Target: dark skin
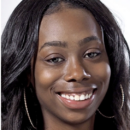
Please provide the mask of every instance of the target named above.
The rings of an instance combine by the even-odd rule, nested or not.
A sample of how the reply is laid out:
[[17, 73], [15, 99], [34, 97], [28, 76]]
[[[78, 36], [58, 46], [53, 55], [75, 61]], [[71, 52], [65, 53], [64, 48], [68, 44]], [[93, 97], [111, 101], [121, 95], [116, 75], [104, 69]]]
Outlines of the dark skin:
[[[100, 27], [90, 12], [82, 9], [68, 9], [66, 8], [59, 12], [54, 13], [50, 15], [45, 15], [42, 20], [39, 33], [39, 44], [36, 62], [34, 75], [35, 79], [35, 84], [36, 94], [38, 99], [41, 106], [45, 126], [45, 130], [94, 130], [94, 125], [95, 113], [104, 97], [107, 91], [109, 84], [111, 73], [111, 71], [104, 43], [102, 32]], [[91, 89], [96, 87], [96, 92], [93, 99], [92, 103], [88, 107], [81, 109], [72, 109], [67, 107], [59, 100], [57, 92], [76, 92], [87, 89]]]

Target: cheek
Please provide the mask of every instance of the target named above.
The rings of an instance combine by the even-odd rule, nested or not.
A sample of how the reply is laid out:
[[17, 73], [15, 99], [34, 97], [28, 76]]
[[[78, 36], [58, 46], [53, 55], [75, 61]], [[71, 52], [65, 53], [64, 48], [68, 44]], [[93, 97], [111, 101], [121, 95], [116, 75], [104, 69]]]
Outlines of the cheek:
[[93, 77], [104, 84], [104, 85], [107, 84], [105, 85], [109, 84], [111, 73], [111, 71], [109, 63], [105, 62], [101, 62], [95, 65], [94, 63], [94, 65], [90, 65], [91, 69], [89, 69], [92, 76]]
[[55, 83], [55, 82], [58, 78], [59, 76], [60, 78], [60, 73], [57, 73], [56, 69], [53, 69], [53, 70], [43, 65], [41, 61], [37, 61], [35, 67], [35, 86], [37, 98], [38, 98], [40, 103], [43, 103], [43, 100], [46, 99], [45, 101], [49, 100], [53, 100], [51, 98], [53, 86]]
[[111, 71], [109, 63], [105, 62], [100, 62], [102, 63], [99, 63], [93, 66], [92, 64], [91, 67], [91, 74], [93, 78], [93, 80], [92, 78], [93, 82], [97, 83], [98, 86], [97, 91], [95, 97], [95, 99], [93, 103], [94, 104], [94, 108], [98, 108], [105, 96], [108, 89], [111, 75]]
[[102, 62], [95, 64], [91, 64], [90, 67], [92, 68], [89, 68], [90, 72], [92, 76], [94, 82], [95, 81], [98, 85], [98, 96], [102, 99], [105, 95], [108, 89], [111, 75], [111, 70], [110, 66], [108, 62], [102, 61]]
[[35, 71], [35, 86], [39, 87], [37, 86], [39, 86], [45, 89], [49, 89], [54, 83], [56, 80], [60, 75], [61, 74], [56, 72], [58, 71], [56, 69], [52, 69], [43, 65], [40, 61], [38, 61], [36, 62]]
[[95, 76], [101, 80], [103, 82], [107, 84], [109, 83], [110, 78], [111, 74], [111, 70], [109, 64], [105, 63], [103, 63], [99, 65], [98, 69], [94, 70], [96, 71], [96, 75]]
[[103, 62], [98, 65], [96, 66], [98, 67], [94, 67], [93, 70], [94, 73], [93, 74], [94, 79], [97, 81], [98, 81], [99, 85], [98, 91], [98, 95], [101, 100], [103, 99], [108, 89], [111, 75], [111, 71], [110, 66], [108, 63], [104, 62]]
[[106, 64], [100, 68], [99, 67], [99, 71], [98, 69], [99, 76], [97, 76], [101, 81], [102, 85], [101, 89], [100, 87], [102, 95], [105, 96], [106, 93], [108, 89], [111, 75], [111, 70], [109, 64]]
[[52, 71], [48, 71], [47, 69], [47, 71], [44, 69], [40, 68], [36, 68], [35, 75], [35, 84], [37, 88], [37, 86], [41, 86], [45, 89], [49, 89], [48, 88], [51, 84], [51, 80], [53, 83], [53, 77], [54, 79], [53, 73], [49, 73]]

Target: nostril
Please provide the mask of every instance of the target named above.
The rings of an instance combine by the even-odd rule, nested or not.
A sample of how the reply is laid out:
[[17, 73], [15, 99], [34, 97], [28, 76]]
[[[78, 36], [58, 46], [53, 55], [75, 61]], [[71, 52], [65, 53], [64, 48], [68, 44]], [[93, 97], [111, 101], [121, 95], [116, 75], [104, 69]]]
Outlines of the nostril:
[[89, 80], [87, 78], [83, 78], [83, 82], [85, 80]]
[[72, 79], [67, 82], [76, 82], [76, 80], [74, 79]]

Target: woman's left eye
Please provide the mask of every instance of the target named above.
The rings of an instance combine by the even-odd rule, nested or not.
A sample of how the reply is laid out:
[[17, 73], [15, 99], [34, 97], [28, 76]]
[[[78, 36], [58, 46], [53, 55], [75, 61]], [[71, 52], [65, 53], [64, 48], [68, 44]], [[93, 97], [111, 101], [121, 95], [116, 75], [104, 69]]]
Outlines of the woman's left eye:
[[63, 61], [63, 59], [58, 57], [57, 57], [55, 58], [54, 58], [47, 60], [47, 62], [54, 63], [58, 63]]
[[100, 52], [92, 52], [85, 54], [85, 56], [83, 57], [88, 58], [94, 58], [98, 56], [99, 54], [100, 56]]

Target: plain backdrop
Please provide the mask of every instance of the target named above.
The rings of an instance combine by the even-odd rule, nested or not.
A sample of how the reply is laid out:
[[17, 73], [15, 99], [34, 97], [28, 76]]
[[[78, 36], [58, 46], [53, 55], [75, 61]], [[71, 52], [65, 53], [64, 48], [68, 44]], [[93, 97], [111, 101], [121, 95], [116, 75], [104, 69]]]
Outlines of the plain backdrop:
[[[125, 37], [127, 42], [128, 42], [129, 48], [130, 46], [130, 0], [101, 0], [113, 13], [120, 26]], [[10, 15], [14, 9], [18, 4], [21, 0], [1, 0], [1, 32], [2, 32], [8, 19]]]

